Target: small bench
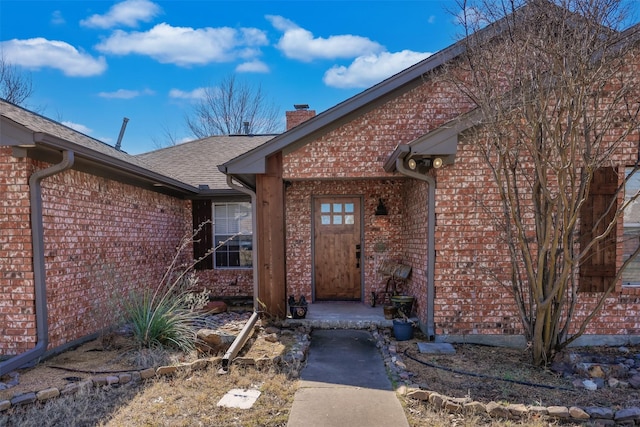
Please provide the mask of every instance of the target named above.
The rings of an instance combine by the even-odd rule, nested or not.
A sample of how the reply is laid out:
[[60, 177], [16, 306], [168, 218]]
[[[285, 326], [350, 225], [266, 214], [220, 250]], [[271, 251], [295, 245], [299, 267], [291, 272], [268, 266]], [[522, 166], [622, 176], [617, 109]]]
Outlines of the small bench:
[[376, 292], [372, 292], [371, 306], [375, 307], [377, 303], [391, 303], [390, 297], [398, 294], [401, 286], [405, 284], [411, 272], [412, 268], [411, 266], [392, 260], [385, 260], [380, 263], [377, 272], [386, 282], [384, 291]]

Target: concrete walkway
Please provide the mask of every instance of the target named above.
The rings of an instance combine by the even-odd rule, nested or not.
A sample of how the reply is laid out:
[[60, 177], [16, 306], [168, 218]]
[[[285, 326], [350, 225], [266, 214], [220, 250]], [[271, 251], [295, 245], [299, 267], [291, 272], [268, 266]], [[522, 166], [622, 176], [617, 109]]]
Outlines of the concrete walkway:
[[301, 373], [300, 386], [296, 393], [287, 427], [333, 427], [337, 426], [362, 427], [388, 426], [401, 427], [409, 426], [401, 405], [388, 378], [382, 357], [371, 334], [364, 330], [317, 330], [312, 332], [307, 364]]

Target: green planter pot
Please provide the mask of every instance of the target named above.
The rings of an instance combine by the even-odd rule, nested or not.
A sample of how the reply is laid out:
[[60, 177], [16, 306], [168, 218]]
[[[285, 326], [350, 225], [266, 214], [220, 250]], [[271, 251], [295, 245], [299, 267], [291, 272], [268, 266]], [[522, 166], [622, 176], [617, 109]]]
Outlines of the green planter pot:
[[398, 312], [402, 311], [403, 314], [408, 317], [411, 317], [415, 298], [413, 296], [399, 295], [395, 295], [390, 298], [393, 305], [398, 311]]

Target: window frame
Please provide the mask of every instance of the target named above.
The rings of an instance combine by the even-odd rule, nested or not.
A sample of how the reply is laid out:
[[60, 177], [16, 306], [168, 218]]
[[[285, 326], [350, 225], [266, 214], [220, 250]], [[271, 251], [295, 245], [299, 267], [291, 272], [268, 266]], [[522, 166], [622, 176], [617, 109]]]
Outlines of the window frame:
[[[220, 270], [249, 270], [253, 268], [253, 230], [252, 207], [250, 202], [242, 201], [218, 201], [214, 200], [211, 205], [212, 229], [212, 238], [215, 245], [215, 249], [212, 255], [212, 268]], [[244, 209], [241, 213], [248, 215], [240, 221], [244, 224], [229, 222], [234, 220], [229, 212], [229, 207], [242, 205]], [[218, 208], [223, 208], [227, 211], [225, 216], [216, 215]], [[230, 265], [233, 256], [237, 256], [238, 265]], [[217, 246], [237, 233], [242, 233], [235, 236], [225, 243], [220, 247]], [[244, 254], [242, 245], [249, 245], [249, 248]], [[237, 241], [237, 249], [229, 247]], [[226, 263], [221, 263], [222, 257], [226, 257]], [[222, 231], [220, 227], [226, 228]]]

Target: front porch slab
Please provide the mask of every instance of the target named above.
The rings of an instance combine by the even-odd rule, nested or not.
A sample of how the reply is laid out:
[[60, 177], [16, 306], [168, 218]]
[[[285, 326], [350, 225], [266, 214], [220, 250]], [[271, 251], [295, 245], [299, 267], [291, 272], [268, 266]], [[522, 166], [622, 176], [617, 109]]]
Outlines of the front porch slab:
[[382, 306], [375, 307], [359, 302], [317, 302], [309, 305], [305, 319], [295, 319], [289, 318], [284, 321], [287, 326], [303, 326], [320, 329], [367, 329], [373, 326], [380, 328], [388, 328], [392, 327], [392, 320], [385, 319]]

